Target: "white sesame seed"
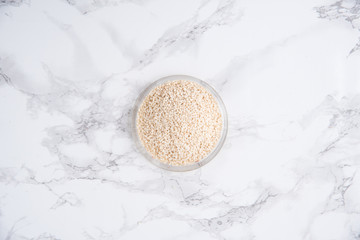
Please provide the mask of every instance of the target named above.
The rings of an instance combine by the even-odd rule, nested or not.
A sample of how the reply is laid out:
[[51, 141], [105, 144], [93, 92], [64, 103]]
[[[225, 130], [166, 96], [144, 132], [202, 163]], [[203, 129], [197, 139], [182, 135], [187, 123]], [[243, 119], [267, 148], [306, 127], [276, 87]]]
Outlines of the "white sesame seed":
[[137, 114], [137, 131], [140, 139], [146, 150], [150, 153], [152, 157], [159, 160], [164, 163], [175, 166], [190, 165], [200, 161], [206, 157], [216, 146], [220, 139], [222, 128], [222, 117], [218, 103], [212, 94], [199, 84], [191, 81], [182, 80], [168, 82], [154, 88], [146, 97], [142, 103]]

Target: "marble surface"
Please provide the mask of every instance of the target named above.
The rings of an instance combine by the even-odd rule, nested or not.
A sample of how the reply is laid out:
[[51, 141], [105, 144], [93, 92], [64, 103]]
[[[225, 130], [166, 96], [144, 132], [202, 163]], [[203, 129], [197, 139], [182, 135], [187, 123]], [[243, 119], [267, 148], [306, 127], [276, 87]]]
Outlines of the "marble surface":
[[[185, 0], [181, 1], [149, 0], [0, 0], [0, 240], [89, 239], [105, 240], [120, 239], [239, 239], [294, 240], [299, 239], [360, 240], [360, 1], [289, 0]], [[187, 74], [203, 79], [215, 87], [224, 100], [229, 116], [229, 134], [222, 151], [212, 162], [198, 170], [182, 173], [167, 172], [152, 165], [137, 152], [130, 135], [129, 116], [134, 100], [145, 86], [158, 78], [174, 74]]]

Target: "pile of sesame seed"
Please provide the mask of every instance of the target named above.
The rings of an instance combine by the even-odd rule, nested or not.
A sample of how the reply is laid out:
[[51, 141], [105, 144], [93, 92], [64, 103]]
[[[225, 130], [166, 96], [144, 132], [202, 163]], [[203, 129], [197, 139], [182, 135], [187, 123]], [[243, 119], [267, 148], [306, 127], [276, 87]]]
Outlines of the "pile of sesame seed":
[[153, 158], [157, 159], [166, 164], [177, 166], [194, 164], [205, 158], [216, 146], [220, 138], [222, 129], [222, 117], [218, 103], [212, 94], [199, 84], [191, 81], [183, 80], [176, 80], [165, 83], [154, 88], [146, 97], [140, 106], [137, 115], [137, 131], [141, 141], [145, 148]]

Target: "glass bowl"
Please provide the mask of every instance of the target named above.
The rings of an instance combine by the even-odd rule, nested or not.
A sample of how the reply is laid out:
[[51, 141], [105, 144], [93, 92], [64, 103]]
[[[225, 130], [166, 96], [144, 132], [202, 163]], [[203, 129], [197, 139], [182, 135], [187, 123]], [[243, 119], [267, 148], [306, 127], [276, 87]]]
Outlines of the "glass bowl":
[[[150, 162], [159, 167], [166, 170], [180, 172], [194, 170], [203, 166], [212, 160], [218, 153], [221, 149], [225, 141], [227, 135], [228, 127], [228, 118], [225, 106], [222, 100], [218, 94], [210, 85], [205, 82], [194, 77], [189, 76], [185, 75], [172, 75], [170, 76], [164, 77], [152, 83], [141, 92], [139, 96], [135, 102], [132, 112], [131, 122], [132, 126], [132, 133], [133, 137], [138, 149], [146, 159], [148, 159]], [[137, 129], [137, 117], [138, 111], [142, 103], [146, 97], [154, 88], [167, 82], [174, 81], [176, 80], [184, 80], [191, 81], [197, 83], [203, 87], [212, 94], [218, 103], [219, 107], [222, 117], [222, 123], [223, 125], [221, 135], [217, 145], [212, 152], [211, 152], [204, 158], [198, 162], [193, 164], [181, 166], [175, 166], [164, 163], [157, 159], [154, 159], [147, 151], [143, 145], [138, 134]]]

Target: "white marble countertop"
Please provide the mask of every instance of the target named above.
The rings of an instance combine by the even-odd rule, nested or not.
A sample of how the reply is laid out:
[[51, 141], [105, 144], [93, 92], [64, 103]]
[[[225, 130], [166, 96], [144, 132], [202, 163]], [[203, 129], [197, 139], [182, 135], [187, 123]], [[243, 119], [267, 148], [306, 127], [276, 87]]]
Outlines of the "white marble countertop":
[[[0, 0], [0, 239], [65, 240], [194, 239], [335, 240], [360, 240], [360, 0], [293, 0], [258, 1], [242, 0], [190, 0], [176, 1], [154, 0]], [[137, 152], [130, 135], [129, 116], [134, 100], [145, 86], [158, 78], [174, 74], [192, 75], [211, 83], [222, 97], [229, 113], [229, 133], [225, 145], [217, 157], [201, 169], [183, 173], [167, 172], [152, 165]]]

